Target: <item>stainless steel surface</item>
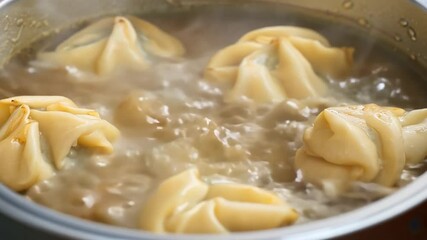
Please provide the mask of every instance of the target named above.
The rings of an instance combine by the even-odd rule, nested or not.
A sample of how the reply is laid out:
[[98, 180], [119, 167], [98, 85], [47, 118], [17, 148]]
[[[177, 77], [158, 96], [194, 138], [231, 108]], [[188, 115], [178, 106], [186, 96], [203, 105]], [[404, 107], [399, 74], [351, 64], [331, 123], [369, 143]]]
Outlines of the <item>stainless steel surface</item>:
[[[290, 6], [313, 10], [313, 13], [331, 18], [340, 18], [391, 44], [414, 60], [414, 64], [419, 64], [427, 68], [427, 14], [416, 2], [405, 0], [396, 0], [392, 1], [382, 0], [371, 1], [367, 0], [325, 0], [321, 1], [311, 0], [301, 0], [297, 2], [292, 0], [228, 0], [211, 1], [205, 0], [100, 0], [16, 0], [14, 1], [0, 1], [0, 27], [3, 31], [0, 37], [0, 62], [5, 62], [11, 55], [41, 36], [61, 27], [70, 22], [77, 22], [83, 18], [91, 18], [106, 14], [179, 11], [188, 7], [215, 4], [238, 4], [242, 6], [255, 3], [274, 4], [278, 7]], [[245, 233], [239, 233], [221, 236], [215, 235], [178, 235], [174, 236], [150, 234], [142, 231], [130, 230], [94, 223], [68, 216], [34, 204], [3, 186], [0, 186], [0, 211], [18, 221], [47, 231], [74, 238], [83, 239], [208, 239], [321, 239], [334, 237], [364, 228], [388, 219], [409, 209], [427, 198], [427, 175], [423, 174], [419, 179], [390, 196], [351, 212], [334, 217], [309, 223], [278, 229]]]
[[4, 60], [14, 52], [31, 42], [43, 32], [47, 32], [61, 27], [70, 22], [76, 22], [83, 18], [91, 18], [106, 14], [160, 12], [183, 9], [187, 7], [213, 4], [236, 4], [245, 5], [255, 2], [261, 2], [265, 4], [282, 4], [309, 9], [331, 16], [336, 16], [360, 25], [368, 31], [378, 34], [382, 38], [390, 42], [423, 65], [427, 67], [427, 29], [424, 25], [427, 21], [427, 15], [417, 2], [405, 0], [377, 0], [373, 1], [367, 0], [324, 0], [320, 1], [310, 0], [214, 0], [89, 0], [75, 0], [71, 1], [65, 0], [2, 0], [0, 4], [0, 29], [4, 29], [0, 37], [0, 59]]

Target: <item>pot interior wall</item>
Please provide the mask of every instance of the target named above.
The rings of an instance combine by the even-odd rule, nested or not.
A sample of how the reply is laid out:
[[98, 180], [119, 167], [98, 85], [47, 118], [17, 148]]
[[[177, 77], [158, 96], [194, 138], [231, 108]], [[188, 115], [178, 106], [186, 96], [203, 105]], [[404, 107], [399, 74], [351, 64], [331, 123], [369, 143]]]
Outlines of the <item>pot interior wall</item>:
[[13, 1], [3, 0], [0, 4], [0, 12], [2, 17], [0, 21], [0, 29], [4, 30], [0, 38], [0, 64], [4, 63], [15, 53], [35, 40], [72, 23], [77, 23], [83, 19], [89, 19], [98, 17], [102, 15], [120, 14], [125, 13], [139, 15], [149, 13], [167, 13], [171, 11], [184, 11], [189, 8], [204, 5], [237, 5], [241, 8], [249, 7], [253, 4], [261, 3], [265, 6], [275, 5], [273, 9], [280, 11], [289, 8], [299, 8], [309, 10], [312, 15], [343, 21], [363, 29], [376, 37], [389, 42], [402, 51], [410, 58], [424, 66], [427, 66], [427, 28], [422, 26], [427, 22], [427, 16], [424, 10], [416, 3], [404, 0], [388, 1], [378, 1], [360, 0], [356, 1], [346, 0], [326, 0], [322, 1], [302, 0], [297, 2], [290, 0], [236, 0], [232, 1], [222, 0], [217, 1], [201, 0], [93, 0], [89, 1], [81, 0], [68, 1], [64, 0], [51, 1], [47, 0], [32, 1], [28, 0], [17, 0]]

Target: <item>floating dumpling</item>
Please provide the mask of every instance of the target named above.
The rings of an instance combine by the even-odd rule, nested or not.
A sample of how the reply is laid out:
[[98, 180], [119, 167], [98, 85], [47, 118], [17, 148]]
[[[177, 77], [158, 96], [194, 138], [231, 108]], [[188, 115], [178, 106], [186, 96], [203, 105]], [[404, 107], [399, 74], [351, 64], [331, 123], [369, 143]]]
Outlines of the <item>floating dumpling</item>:
[[[0, 158], [0, 181], [12, 189], [18, 191], [24, 190], [44, 179], [48, 178], [53, 175], [53, 170], [50, 164], [46, 162], [41, 151], [39, 135], [39, 126], [37, 122], [29, 119], [30, 110], [28, 106], [23, 105], [18, 107], [9, 115], [7, 121], [2, 123], [0, 130], [0, 151], [2, 155]], [[4, 119], [6, 117], [2, 112], [0, 117]]]
[[303, 140], [304, 144], [297, 152], [295, 162], [296, 168], [301, 170], [304, 180], [322, 186], [331, 184], [339, 191], [344, 190], [353, 181], [374, 182], [391, 188], [400, 178], [405, 163], [410, 162], [414, 163], [423, 160], [427, 154], [427, 109], [417, 110], [407, 113], [401, 108], [381, 107], [374, 104], [327, 108], [315, 120], [314, 125], [305, 131]]
[[298, 214], [282, 200], [274, 194], [258, 188], [247, 185], [235, 184], [215, 184], [209, 185], [200, 180], [197, 169], [189, 169], [164, 181], [146, 202], [141, 212], [140, 225], [142, 229], [158, 233], [224, 233], [236, 231], [249, 231], [267, 229], [289, 225], [296, 221]]
[[418, 163], [424, 159], [427, 155], [427, 109], [421, 109], [415, 110], [409, 112], [402, 117], [401, 118], [403, 136], [405, 149], [406, 163]]
[[327, 39], [313, 30], [299, 27], [285, 26], [278, 26], [274, 27], [267, 27], [252, 31], [240, 38], [238, 42], [257, 42], [266, 44], [270, 43], [273, 38], [287, 38], [292, 44], [308, 61], [316, 73], [322, 77], [329, 76], [335, 78], [341, 78], [349, 74], [352, 66], [354, 49], [345, 47], [343, 48], [339, 48], [331, 47]]
[[316, 32], [308, 29], [296, 27], [267, 27], [250, 32], [245, 35], [236, 43], [221, 50], [212, 57], [205, 70], [205, 78], [216, 81], [226, 82], [233, 86], [225, 101], [234, 101], [244, 96], [259, 102], [281, 101], [288, 98], [300, 99], [325, 95], [327, 88], [323, 78], [327, 77], [338, 78], [342, 77], [350, 72], [352, 64], [353, 48], [337, 48], [331, 47], [328, 41], [322, 36]]
[[164, 58], [175, 58], [183, 55], [185, 50], [180, 41], [166, 33], [150, 23], [135, 17], [130, 16], [126, 17], [109, 17], [98, 21], [78, 32], [62, 43], [52, 52], [43, 52], [38, 55], [38, 59], [60, 66], [72, 66], [77, 68], [82, 71], [91, 72], [100, 75], [104, 75], [112, 73], [118, 70], [122, 71], [131, 70], [143, 70], [150, 66], [152, 60], [157, 57]]
[[[0, 161], [0, 181], [17, 191], [26, 189], [39, 181], [47, 178], [53, 174], [52, 167], [48, 157], [50, 156], [57, 170], [63, 167], [63, 160], [73, 146], [94, 148], [103, 153], [110, 153], [113, 149], [112, 142], [119, 136], [119, 131], [107, 121], [101, 119], [96, 111], [79, 108], [68, 98], [57, 96], [21, 96], [0, 100], [0, 149], [3, 155]], [[51, 154], [43, 153], [45, 147], [41, 147], [40, 138], [44, 139]]]

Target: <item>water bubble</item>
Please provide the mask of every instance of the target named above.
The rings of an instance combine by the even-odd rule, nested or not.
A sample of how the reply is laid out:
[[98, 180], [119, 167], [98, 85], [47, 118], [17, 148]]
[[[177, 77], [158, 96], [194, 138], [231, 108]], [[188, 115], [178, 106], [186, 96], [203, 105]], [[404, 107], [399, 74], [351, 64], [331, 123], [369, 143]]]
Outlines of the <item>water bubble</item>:
[[417, 40], [417, 36], [416, 32], [412, 27], [408, 27], [407, 30], [407, 32], [409, 36], [412, 41], [416, 41]]
[[402, 18], [399, 20], [399, 24], [403, 27], [406, 27], [410, 24], [409, 23], [406, 19]]
[[374, 85], [375, 89], [374, 92], [380, 97], [386, 98], [389, 96], [390, 96], [392, 89], [393, 91], [393, 86], [391, 82], [388, 79], [381, 77], [374, 81]]
[[383, 72], [387, 72], [389, 71], [388, 67], [379, 67], [375, 68], [370, 72], [375, 75], [378, 74], [382, 73]]
[[21, 25], [18, 31], [16, 36], [10, 39], [9, 40], [13, 43], [15, 43], [19, 41], [20, 40], [23, 28], [23, 25]]
[[34, 20], [32, 20], [29, 26], [31, 28], [37, 27], [36, 26], [37, 22]]
[[16, 24], [17, 26], [21, 26], [24, 22], [25, 21], [21, 18], [20, 18], [16, 20]]
[[354, 4], [351, 0], [347, 0], [342, 3], [342, 7], [345, 9], [352, 9], [354, 5]]
[[368, 20], [364, 18], [360, 18], [358, 21], [359, 25], [366, 27], [369, 27], [370, 25]]
[[379, 83], [378, 85], [377, 83], [376, 89], [377, 91], [381, 91], [385, 89], [386, 85], [385, 87], [385, 83]]
[[401, 42], [402, 41], [402, 37], [398, 34], [396, 34], [398, 33], [394, 34], [394, 37], [395, 41]]
[[166, 0], [167, 3], [171, 5], [179, 5], [177, 6], [181, 5], [181, 1], [179, 0]]

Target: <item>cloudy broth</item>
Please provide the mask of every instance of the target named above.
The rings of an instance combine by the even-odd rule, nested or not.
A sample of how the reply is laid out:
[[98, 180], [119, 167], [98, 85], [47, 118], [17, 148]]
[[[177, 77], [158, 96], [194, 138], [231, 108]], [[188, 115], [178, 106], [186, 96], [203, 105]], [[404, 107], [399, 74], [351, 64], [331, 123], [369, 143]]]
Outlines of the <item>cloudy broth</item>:
[[[121, 136], [112, 155], [99, 155], [79, 148], [73, 149], [67, 157], [64, 169], [51, 178], [39, 183], [23, 194], [33, 201], [59, 211], [90, 220], [137, 229], [138, 216], [145, 199], [162, 180], [193, 166], [198, 168], [204, 180], [208, 182], [238, 182], [256, 186], [273, 191], [290, 203], [301, 215], [298, 223], [327, 217], [351, 210], [391, 193], [396, 190], [373, 184], [357, 183], [345, 196], [333, 196], [309, 184], [303, 184], [293, 167], [295, 152], [302, 144], [302, 134], [324, 108], [349, 103], [373, 103], [403, 107], [409, 109], [426, 107], [427, 100], [426, 87], [423, 82], [427, 81], [405, 56], [400, 55], [380, 42], [346, 25], [324, 20], [317, 20], [290, 10], [285, 13], [270, 9], [213, 7], [196, 9], [165, 15], [145, 15], [141, 16], [182, 41], [188, 52], [182, 59], [171, 61], [160, 60], [145, 72], [126, 72], [104, 79], [72, 69], [64, 70], [51, 70], [33, 60], [19, 56], [0, 73], [0, 94], [2, 98], [20, 95], [63, 95], [73, 100], [80, 106], [97, 110], [101, 116], [121, 130]], [[327, 37], [334, 46], [355, 47], [356, 51], [354, 71], [350, 77], [341, 80], [331, 79], [327, 80], [331, 89], [329, 97], [301, 100], [288, 100], [278, 103], [260, 104], [245, 100], [234, 103], [223, 103], [223, 96], [228, 87], [203, 79], [203, 70], [211, 56], [218, 50], [235, 42], [243, 34], [253, 29], [274, 25], [294, 25], [312, 28]], [[399, 186], [405, 185], [424, 171], [425, 164], [409, 167], [403, 172]], [[35, 49], [48, 48], [73, 32], [74, 28], [34, 44]]]

